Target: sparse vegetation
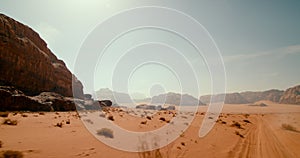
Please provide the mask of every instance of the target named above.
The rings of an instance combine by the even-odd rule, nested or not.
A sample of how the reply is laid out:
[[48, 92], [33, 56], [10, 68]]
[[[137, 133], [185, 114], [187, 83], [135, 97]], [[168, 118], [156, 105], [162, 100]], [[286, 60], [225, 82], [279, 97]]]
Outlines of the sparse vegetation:
[[241, 137], [242, 138], [244, 138], [244, 136], [237, 131], [235, 131], [235, 134]]
[[244, 117], [247, 118], [251, 115], [248, 114], [244, 114]]
[[0, 112], [0, 117], [8, 117], [9, 113], [10, 112]]
[[114, 118], [111, 114], [109, 117], [108, 115], [108, 120], [114, 121]]
[[19, 151], [7, 150], [6, 151], [2, 151], [0, 155], [0, 158], [23, 158], [23, 153]]
[[240, 129], [244, 129], [243, 128], [239, 122], [232, 122], [234, 123], [230, 126], [232, 127], [236, 127]]
[[19, 123], [18, 122], [17, 120], [5, 119], [3, 122], [4, 125], [11, 125], [15, 126]]
[[68, 118], [66, 121], [66, 124], [70, 124], [70, 120]]
[[295, 132], [300, 132], [300, 131], [299, 131], [293, 126], [289, 124], [284, 124], [286, 123], [282, 124], [281, 126], [283, 129]]
[[55, 126], [55, 127], [59, 127], [62, 128], [63, 124], [61, 121], [59, 124], [58, 122]]
[[28, 117], [28, 115], [24, 114], [20, 115], [23, 117]]
[[242, 120], [246, 123], [252, 123], [248, 120]]
[[99, 116], [103, 118], [105, 118], [106, 115], [104, 113], [100, 113], [100, 115]]
[[97, 135], [106, 137], [107, 138], [114, 138], [113, 131], [111, 129], [105, 128], [103, 128], [97, 131]]
[[167, 121], [166, 120], [164, 117], [160, 117], [159, 120], [163, 121]]
[[84, 119], [85, 122], [92, 124], [94, 123], [92, 120], [88, 119]]
[[39, 115], [45, 115], [45, 113], [43, 112], [39, 112]]

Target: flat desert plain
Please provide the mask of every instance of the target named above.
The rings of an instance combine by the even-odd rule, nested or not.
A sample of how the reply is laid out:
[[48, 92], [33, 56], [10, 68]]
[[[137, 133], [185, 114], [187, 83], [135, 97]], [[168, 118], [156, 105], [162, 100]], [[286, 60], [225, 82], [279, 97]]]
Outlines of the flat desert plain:
[[[90, 120], [79, 117], [78, 112], [47, 112], [37, 113], [25, 112], [9, 113], [8, 117], [2, 116], [0, 121], [4, 123], [8, 119], [17, 121], [17, 125], [0, 124], [0, 136], [1, 146], [0, 151], [11, 150], [23, 152], [24, 157], [33, 158], [48, 158], [46, 157], [65, 158], [87, 157], [96, 158], [111, 158], [115, 157], [124, 158], [175, 158], [179, 157], [184, 158], [214, 157], [219, 158], [249, 157], [258, 158], [262, 157], [265, 158], [295, 158], [300, 157], [300, 106], [294, 105], [278, 104], [269, 102], [265, 102], [268, 106], [230, 105], [224, 105], [223, 109], [215, 125], [208, 135], [202, 138], [198, 138], [198, 133], [206, 111], [207, 107], [203, 106], [199, 108], [197, 113], [188, 112], [182, 112], [188, 117], [195, 116], [192, 123], [185, 125], [189, 127], [174, 141], [166, 146], [156, 150], [141, 152], [128, 152], [115, 149], [108, 146], [101, 142], [86, 129], [85, 123], [92, 123]], [[113, 123], [125, 129], [138, 132], [149, 131], [159, 128], [169, 123], [172, 118], [177, 114], [176, 111], [149, 111], [145, 112], [135, 109], [120, 109], [110, 108], [105, 110], [102, 117], [106, 119], [110, 118]], [[151, 112], [151, 118], [141, 114], [146, 114]], [[112, 137], [106, 139], [114, 139], [113, 135]]]

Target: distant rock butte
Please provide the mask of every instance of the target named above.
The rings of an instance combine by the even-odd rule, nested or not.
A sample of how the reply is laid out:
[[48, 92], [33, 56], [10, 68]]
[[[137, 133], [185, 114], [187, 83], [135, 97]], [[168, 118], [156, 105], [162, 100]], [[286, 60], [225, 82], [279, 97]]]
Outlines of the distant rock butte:
[[279, 102], [280, 99], [283, 94], [284, 91], [273, 89], [271, 90], [269, 90], [261, 92], [253, 92], [249, 91], [240, 93], [242, 97], [243, 97], [248, 101], [252, 103], [262, 100], [268, 100], [274, 102]]
[[300, 105], [300, 85], [293, 87], [286, 90], [281, 97], [279, 102], [285, 104], [296, 104]]
[[[226, 94], [220, 94], [214, 95], [214, 99], [213, 102], [222, 102], [224, 99], [224, 103], [227, 104], [245, 104], [250, 103], [250, 102], [246, 100], [243, 96], [240, 95], [242, 94], [236, 93], [228, 93]], [[200, 101], [204, 103], [209, 104], [211, 99], [211, 95], [200, 96]]]
[[195, 106], [200, 105], [206, 105], [194, 97], [190, 95], [186, 94], [182, 94], [170, 92], [169, 93], [157, 95], [152, 97], [151, 103], [156, 104], [164, 104], [181, 105]]
[[[22, 91], [27, 95], [31, 96], [40, 94], [42, 92], [54, 92], [69, 97], [84, 98], [83, 93], [83, 87], [81, 83], [67, 68], [64, 62], [60, 60], [47, 48], [47, 44], [40, 37], [37, 33], [27, 26], [20, 23], [11, 18], [8, 17], [0, 13], [0, 85], [5, 86], [13, 86]], [[73, 84], [74, 96], [72, 90], [72, 80]]]
[[[239, 93], [234, 93], [218, 94], [214, 96], [214, 101], [212, 102], [221, 102], [225, 94], [225, 98], [224, 103], [227, 104], [243, 104], [254, 103], [258, 101], [265, 100], [275, 102], [282, 102], [280, 101], [284, 93], [284, 91], [273, 89], [270, 90], [259, 92], [248, 91]], [[204, 95], [206, 96], [201, 96], [200, 99], [203, 103], [209, 104], [211, 97], [211, 95]]]

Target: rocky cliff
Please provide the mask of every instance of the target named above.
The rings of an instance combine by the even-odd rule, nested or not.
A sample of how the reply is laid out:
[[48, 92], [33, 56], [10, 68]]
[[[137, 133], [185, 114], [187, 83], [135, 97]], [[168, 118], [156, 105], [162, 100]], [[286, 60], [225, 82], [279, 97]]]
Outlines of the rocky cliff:
[[283, 94], [282, 97], [281, 97], [279, 102], [285, 104], [296, 104], [300, 105], [300, 85], [287, 89]]
[[47, 44], [40, 37], [37, 33], [27, 26], [20, 23], [0, 13], [0, 85], [13, 86], [22, 91], [27, 95], [37, 95], [43, 92], [54, 92], [66, 96], [73, 96], [72, 87], [72, 80], [73, 82], [74, 97], [83, 98], [83, 87], [80, 81], [78, 81], [74, 75], [68, 70], [64, 62], [60, 60], [47, 48]]

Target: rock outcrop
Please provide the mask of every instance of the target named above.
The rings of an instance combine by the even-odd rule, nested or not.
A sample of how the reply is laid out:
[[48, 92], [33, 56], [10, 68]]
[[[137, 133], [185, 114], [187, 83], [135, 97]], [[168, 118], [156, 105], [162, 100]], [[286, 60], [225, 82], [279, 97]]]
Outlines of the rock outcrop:
[[[73, 98], [68, 97], [64, 97], [56, 93], [50, 92], [43, 92], [40, 94], [36, 96], [27, 96], [21, 91], [13, 87], [4, 86], [0, 86], [0, 97], [1, 95], [0, 104], [0, 111], [71, 111], [76, 110], [76, 107]], [[79, 104], [80, 99], [77, 99], [77, 104]], [[80, 102], [83, 103], [83, 101]]]
[[296, 104], [300, 105], [300, 85], [287, 89], [283, 94], [282, 97], [281, 97], [279, 102], [285, 104]]
[[33, 96], [41, 93], [42, 92], [54, 92], [69, 97], [73, 96], [79, 98], [84, 98], [83, 93], [83, 87], [81, 83], [67, 68], [64, 62], [60, 60], [47, 48], [47, 44], [40, 37], [37, 33], [27, 26], [20, 23], [0, 13], [0, 85], [5, 86], [13, 86], [22, 91], [27, 95]]

